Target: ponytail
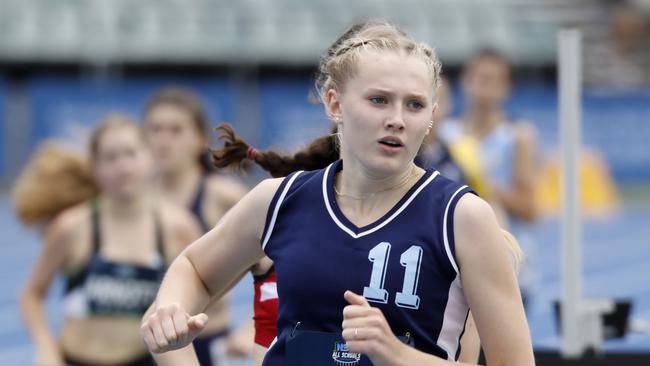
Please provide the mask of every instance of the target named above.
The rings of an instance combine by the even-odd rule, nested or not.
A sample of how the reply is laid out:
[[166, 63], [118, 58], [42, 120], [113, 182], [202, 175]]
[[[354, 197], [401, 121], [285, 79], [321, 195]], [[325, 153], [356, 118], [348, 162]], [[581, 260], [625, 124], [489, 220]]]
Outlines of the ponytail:
[[321, 169], [339, 159], [339, 155], [335, 135], [328, 135], [315, 139], [304, 149], [291, 156], [281, 155], [274, 151], [257, 151], [234, 133], [234, 129], [229, 124], [221, 124], [216, 129], [219, 133], [219, 139], [224, 141], [224, 147], [220, 149], [211, 149], [214, 165], [218, 168], [234, 167], [245, 170], [249, 161], [253, 161], [274, 177], [283, 177], [299, 170], [314, 170]]
[[88, 161], [82, 156], [50, 143], [40, 148], [23, 170], [14, 185], [11, 196], [17, 216], [24, 225], [31, 225], [49, 221], [64, 210], [85, 201], [99, 193], [93, 177]]

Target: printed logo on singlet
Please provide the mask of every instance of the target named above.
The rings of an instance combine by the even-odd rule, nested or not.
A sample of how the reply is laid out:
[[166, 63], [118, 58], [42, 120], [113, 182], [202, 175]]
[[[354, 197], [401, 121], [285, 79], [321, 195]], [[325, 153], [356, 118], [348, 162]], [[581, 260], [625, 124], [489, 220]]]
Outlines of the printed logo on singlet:
[[337, 341], [334, 345], [332, 356], [337, 365], [355, 365], [360, 362], [361, 354], [353, 352], [350, 352], [346, 343], [342, 341]]
[[86, 282], [85, 289], [90, 305], [94, 312], [102, 313], [105, 312], [140, 312], [148, 307], [155, 297], [158, 289], [158, 283], [152, 281], [129, 278], [117, 278], [105, 275], [90, 275]]

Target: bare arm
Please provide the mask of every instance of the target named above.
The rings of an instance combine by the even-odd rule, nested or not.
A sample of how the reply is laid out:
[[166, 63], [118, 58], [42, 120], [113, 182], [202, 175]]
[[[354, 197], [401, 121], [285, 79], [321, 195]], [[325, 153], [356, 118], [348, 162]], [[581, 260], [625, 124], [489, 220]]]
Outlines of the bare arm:
[[266, 214], [272, 198], [282, 179], [270, 179], [262, 182], [233, 207], [228, 212], [222, 219], [217, 226], [188, 248], [183, 254], [193, 266], [203, 283], [210, 296], [218, 296], [224, 293], [246, 271], [265, 255], [261, 247], [261, 236], [265, 224]]
[[488, 204], [476, 196], [466, 195], [460, 199], [454, 214], [454, 227], [457, 258], [464, 291], [470, 306], [484, 349], [488, 365], [534, 365], [530, 336], [508, 246], [504, 242], [504, 237]]
[[202, 328], [207, 320], [204, 314], [193, 316], [188, 315], [202, 311], [211, 297], [220, 296], [236, 281], [241, 274], [264, 256], [260, 243], [262, 233], [269, 204], [281, 180], [275, 179], [262, 182], [229, 211], [215, 228], [193, 243], [173, 262], [161, 285], [156, 301], [156, 310], [143, 321], [142, 332], [149, 349], [153, 352], [163, 352], [184, 347], [189, 344]]
[[[207, 202], [204, 206], [205, 216], [211, 226], [216, 225], [220, 218], [246, 195], [249, 188], [234, 177], [219, 175], [212, 175], [208, 181]], [[231, 332], [226, 336], [227, 354], [242, 357], [250, 355], [253, 343], [253, 336], [248, 337], [248, 334], [254, 334], [254, 329], [246, 322], [238, 328]], [[212, 298], [206, 309], [206, 313], [213, 319], [217, 319], [221, 322], [226, 320], [224, 316], [228, 313], [225, 309], [223, 305], [228, 302], [229, 294], [225, 294], [218, 298]], [[211, 330], [208, 326], [208, 333], [215, 330], [214, 326]], [[233, 288], [240, 280], [239, 278], [233, 285]], [[246, 340], [250, 337], [250, 341]]]
[[47, 291], [57, 272], [64, 267], [68, 251], [66, 247], [70, 238], [74, 223], [67, 217], [60, 217], [47, 227], [43, 237], [44, 245], [40, 253], [21, 295], [20, 308], [25, 324], [36, 348], [36, 364], [41, 365], [64, 365], [63, 356], [56, 339], [48, 325], [44, 310], [43, 303]]
[[[167, 352], [161, 353], [151, 353], [154, 360], [158, 366], [196, 365], [198, 365], [198, 359], [191, 341], [188, 345], [182, 348]], [[144, 320], [153, 315], [157, 308], [155, 301], [149, 308], [143, 317]], [[231, 284], [226, 291], [229, 291], [234, 285], [240, 281], [243, 276], [248, 272], [246, 271], [241, 274], [236, 281]]]
[[[509, 250], [490, 206], [481, 199], [468, 193], [459, 200], [454, 215], [454, 229], [456, 254], [464, 291], [472, 312], [472, 315], [483, 345], [488, 365], [534, 365], [533, 353], [529, 332]], [[433, 356], [419, 353], [409, 364], [446, 365], [449, 361], [425, 362]]]
[[476, 325], [470, 312], [465, 326], [465, 330], [462, 337], [460, 341], [461, 347], [461, 351], [459, 357], [458, 362], [462, 363], [477, 364], [479, 359], [480, 353], [480, 349], [481, 345]]
[[[165, 240], [166, 248], [166, 259], [169, 264], [191, 243], [200, 237], [200, 229], [196, 220], [183, 210], [171, 205], [165, 204], [161, 206], [163, 210], [164, 226], [169, 228], [167, 237], [171, 240]], [[157, 365], [162, 366], [168, 366], [198, 364], [198, 360], [193, 347], [191, 344], [185, 348], [162, 354], [152, 354]], [[155, 302], [149, 308], [142, 318], [146, 318], [153, 314], [156, 308]]]
[[516, 137], [513, 175], [511, 184], [505, 188], [499, 188], [495, 187], [494, 194], [497, 200], [505, 209], [516, 217], [526, 221], [533, 221], [537, 215], [534, 193], [535, 171], [536, 140], [534, 128], [527, 123], [520, 122], [515, 130]]

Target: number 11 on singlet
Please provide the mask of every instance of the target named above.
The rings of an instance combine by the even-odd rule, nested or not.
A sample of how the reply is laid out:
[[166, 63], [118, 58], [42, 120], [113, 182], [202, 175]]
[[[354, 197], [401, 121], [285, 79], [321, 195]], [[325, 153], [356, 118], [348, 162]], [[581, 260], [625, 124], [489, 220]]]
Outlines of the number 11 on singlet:
[[[420, 246], [413, 245], [401, 254], [400, 259], [400, 263], [405, 269], [402, 291], [396, 293], [395, 300], [396, 305], [404, 308], [419, 309], [420, 298], [416, 294], [423, 251]], [[390, 257], [391, 244], [387, 242], [381, 242], [374, 247], [369, 251], [368, 258], [373, 264], [369, 286], [364, 286], [363, 295], [368, 301], [387, 304], [389, 295], [384, 288], [384, 284], [387, 270], [388, 261]]]

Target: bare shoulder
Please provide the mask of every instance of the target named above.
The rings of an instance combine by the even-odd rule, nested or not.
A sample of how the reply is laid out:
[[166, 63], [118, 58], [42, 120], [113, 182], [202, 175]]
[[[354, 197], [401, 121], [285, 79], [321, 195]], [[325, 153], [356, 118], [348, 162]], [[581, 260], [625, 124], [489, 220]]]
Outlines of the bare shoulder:
[[454, 214], [454, 222], [464, 226], [468, 225], [470, 227], [481, 223], [487, 221], [489, 217], [494, 215], [492, 207], [484, 200], [475, 194], [465, 194], [458, 201]]
[[214, 200], [223, 202], [227, 205], [232, 205], [244, 196], [248, 190], [248, 187], [240, 181], [234, 177], [225, 175], [212, 174], [207, 178], [206, 185], [206, 194]]
[[239, 201], [224, 217], [220, 222], [229, 228], [236, 229], [240, 235], [245, 236], [256, 242], [261, 239], [267, 214], [269, 210], [271, 203], [283, 180], [280, 178], [273, 178], [264, 180], [258, 184]]
[[463, 263], [473, 266], [476, 262], [485, 261], [486, 257], [493, 261], [495, 255], [500, 256], [506, 253], [505, 249], [508, 247], [504, 243], [504, 238], [492, 207], [484, 199], [472, 194], [465, 194], [459, 201], [454, 213], [454, 231], [456, 252], [462, 268]]
[[164, 226], [175, 232], [194, 229], [198, 230], [198, 224], [194, 216], [185, 207], [180, 207], [165, 199], [161, 199], [158, 204], [160, 217]]
[[280, 186], [284, 178], [269, 178], [262, 181], [249, 192], [246, 196], [253, 206], [258, 206], [258, 208], [264, 207], [268, 208], [272, 199]]
[[[250, 190], [244, 185], [234, 178], [225, 176], [214, 176], [209, 178], [207, 189], [209, 194], [209, 200], [217, 206], [223, 207], [227, 210], [237, 205], [241, 208], [246, 208], [255, 207], [255, 209], [261, 209], [268, 206], [278, 188], [284, 179], [280, 178], [271, 178], [263, 180]], [[241, 203], [241, 205], [236, 204]]]
[[50, 263], [54, 263], [68, 269], [76, 267], [85, 259], [90, 248], [90, 241], [89, 241], [91, 226], [91, 213], [90, 206], [86, 203], [82, 203], [65, 210], [55, 217], [45, 228], [43, 234], [43, 241], [44, 243], [42, 255], [46, 257]]
[[158, 205], [160, 218], [165, 235], [166, 256], [169, 263], [188, 245], [197, 239], [201, 233], [200, 227], [194, 216], [184, 207], [180, 207], [166, 200], [161, 200]]
[[44, 231], [44, 237], [49, 240], [53, 240], [57, 242], [67, 239], [73, 238], [77, 234], [83, 229], [90, 227], [91, 215], [90, 208], [88, 204], [84, 202], [65, 210], [56, 216], [46, 227]]

